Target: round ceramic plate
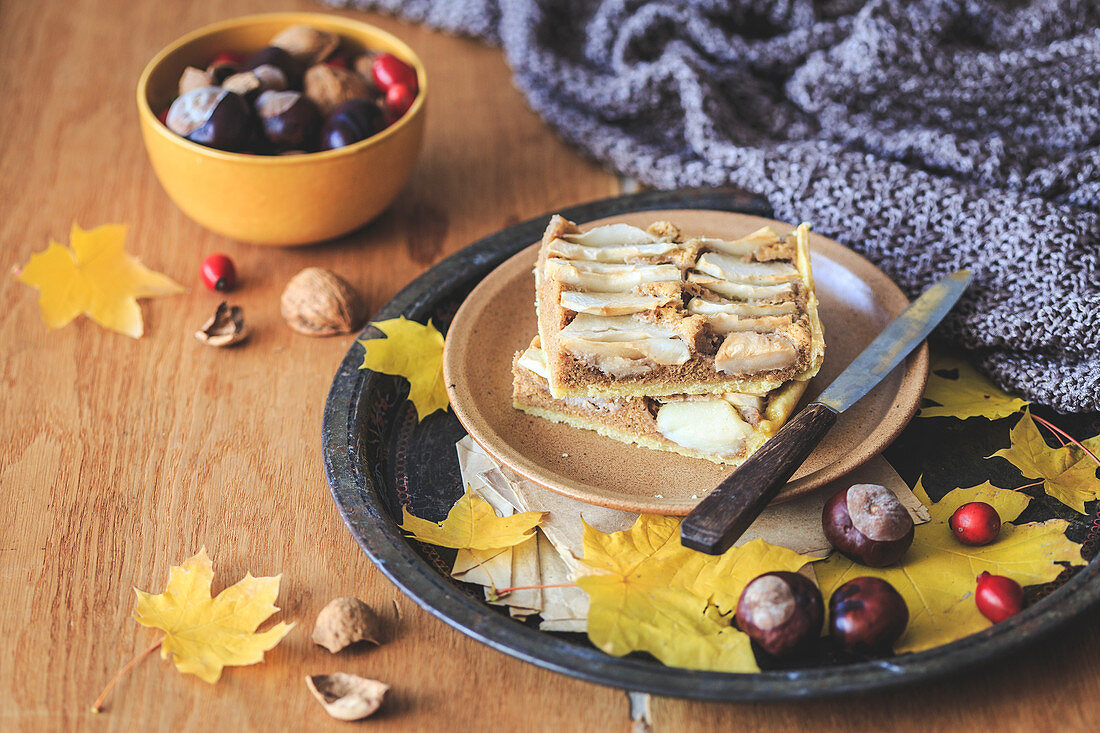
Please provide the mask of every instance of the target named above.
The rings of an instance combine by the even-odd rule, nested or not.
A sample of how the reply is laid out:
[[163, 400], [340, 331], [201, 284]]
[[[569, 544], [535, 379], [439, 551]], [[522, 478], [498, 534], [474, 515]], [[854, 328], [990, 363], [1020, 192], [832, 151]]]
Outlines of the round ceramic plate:
[[[511, 363], [515, 351], [526, 348], [537, 331], [533, 271], [539, 245], [534, 243], [496, 268], [467, 297], [450, 326], [444, 354], [444, 373], [452, 408], [470, 435], [498, 460], [533, 481], [583, 502], [634, 512], [684, 515], [733, 469], [706, 461], [622, 443], [589, 431], [531, 416], [513, 408]], [[825, 237], [811, 235], [811, 258], [826, 340], [826, 355], [820, 374], [811, 381], [803, 402], [817, 396], [908, 304], [907, 298], [887, 276], [860, 255]], [[928, 350], [923, 345], [861, 400], [845, 412], [777, 498], [777, 502], [805, 494], [849, 472], [883, 450], [907, 424], [918, 407], [928, 371]], [[794, 227], [757, 216], [720, 211], [682, 209], [636, 212], [583, 223], [585, 229], [614, 221], [645, 227], [660, 218], [673, 222], [689, 235], [734, 239], [767, 225], [783, 233]]]
[[[1093, 608], [1100, 598], [1100, 563], [1094, 560], [1100, 540], [1100, 517], [1078, 515], [1038, 491], [1031, 519], [1063, 518], [1071, 521], [1074, 541], [1084, 541], [1083, 556], [1091, 561], [1086, 567], [1055, 582], [1020, 614], [964, 639], [923, 652], [864, 662], [822, 659], [798, 668], [768, 670], [757, 674], [733, 674], [667, 668], [644, 653], [612, 658], [592, 646], [584, 635], [545, 632], [510, 618], [504, 609], [486, 604], [480, 587], [466, 585], [448, 576], [455, 552], [409, 540], [398, 526], [404, 506], [417, 516], [440, 521], [463, 492], [454, 444], [466, 433], [451, 411], [439, 411], [418, 422], [406, 379], [361, 369], [363, 348], [354, 342], [335, 374], [326, 403], [321, 435], [325, 471], [336, 505], [350, 532], [378, 568], [420, 606], [455, 628], [497, 650], [554, 671], [594, 682], [660, 695], [716, 700], [798, 699], [851, 692], [869, 692], [959, 670], [1017, 651]], [[492, 270], [539, 238], [549, 215], [503, 229], [465, 248], [422, 274], [374, 315], [375, 320], [403, 317], [436, 324], [444, 333], [466, 297]], [[937, 482], [923, 457], [934, 454], [941, 485], [954, 487], [961, 474], [977, 483], [990, 479], [996, 463], [982, 459], [1006, 438], [1006, 427], [998, 421], [969, 420], [964, 429], [943, 418], [914, 421], [891, 448], [890, 460], [910, 484], [924, 471], [926, 488]], [[710, 189], [667, 192], [654, 191], [583, 204], [559, 212], [581, 223], [643, 210], [695, 208], [769, 214], [766, 201], [733, 191]], [[1091, 422], [1064, 426], [1083, 435], [1100, 432], [1100, 415]], [[1007, 481], [1020, 478], [1010, 465], [996, 481]], [[382, 334], [369, 325], [358, 338], [380, 338]]]

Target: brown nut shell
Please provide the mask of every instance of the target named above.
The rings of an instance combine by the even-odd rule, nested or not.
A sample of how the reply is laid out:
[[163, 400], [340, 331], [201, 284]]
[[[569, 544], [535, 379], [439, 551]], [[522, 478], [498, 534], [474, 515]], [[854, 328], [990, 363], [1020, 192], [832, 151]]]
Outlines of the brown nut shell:
[[319, 63], [336, 51], [340, 44], [340, 40], [337, 35], [320, 30], [308, 25], [301, 24], [288, 27], [275, 36], [270, 42], [270, 46], [281, 48], [298, 60], [307, 65]]
[[381, 623], [376, 613], [365, 603], [355, 597], [342, 597], [334, 599], [327, 604], [318, 615], [312, 636], [312, 640], [334, 654], [352, 644], [365, 641], [376, 645], [380, 643], [380, 631]]
[[346, 721], [360, 720], [373, 714], [379, 709], [390, 686], [379, 681], [347, 673], [338, 672], [326, 675], [312, 675], [305, 678], [307, 687], [329, 715], [336, 719]]
[[365, 308], [359, 295], [353, 287], [333, 272], [319, 268], [305, 268], [289, 281], [281, 297], [281, 313], [291, 328], [303, 334], [314, 336], [325, 336], [355, 331], [361, 323], [365, 314]]
[[195, 333], [196, 339], [209, 346], [218, 347], [227, 347], [244, 341], [249, 336], [249, 331], [244, 321], [242, 309], [238, 306], [230, 306], [224, 301], [219, 304], [214, 315], [204, 323], [201, 329]]
[[304, 90], [306, 95], [318, 108], [326, 119], [342, 103], [354, 99], [370, 99], [371, 91], [365, 80], [356, 73], [324, 64], [316, 64], [308, 69], [304, 78]]

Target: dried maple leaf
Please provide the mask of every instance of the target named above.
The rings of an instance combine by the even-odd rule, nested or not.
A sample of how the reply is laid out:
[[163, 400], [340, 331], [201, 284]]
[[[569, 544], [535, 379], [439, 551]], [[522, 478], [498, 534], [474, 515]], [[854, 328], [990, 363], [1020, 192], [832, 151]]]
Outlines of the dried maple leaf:
[[683, 547], [679, 539], [680, 518], [642, 514], [630, 529], [607, 535], [585, 524], [583, 563], [594, 572], [577, 578], [577, 584], [589, 595], [588, 635], [593, 644], [609, 654], [621, 656], [634, 651], [646, 651], [670, 666], [733, 672], [758, 671], [749, 637], [729, 625], [720, 615], [732, 611], [742, 590], [756, 575], [775, 570], [796, 571], [812, 559], [757, 539], [718, 556], [706, 555]]
[[[1030, 498], [1023, 493], [999, 489], [987, 483], [975, 487], [952, 490], [938, 503], [932, 504], [919, 481], [913, 492], [930, 508], [931, 522], [916, 527], [913, 544], [899, 564], [885, 568], [873, 568], [859, 565], [835, 552], [825, 561], [814, 566], [824, 597], [828, 599], [837, 587], [854, 577], [871, 576], [882, 578], [894, 586], [906, 601], [910, 615], [909, 625], [895, 647], [896, 652], [918, 651], [950, 642], [986, 628], [990, 624], [978, 611], [973, 600], [976, 578], [982, 571], [1010, 577], [1023, 585], [1044, 583], [1054, 579], [1062, 570], [1058, 562], [1081, 563], [1080, 547], [1065, 537], [1066, 521], [1058, 520], [1018, 525], [1009, 524], [1028, 506]], [[996, 508], [1004, 523], [996, 540], [986, 546], [965, 546], [955, 539], [947, 522], [957, 508], [972, 501], [986, 502]]]
[[137, 600], [134, 615], [139, 624], [163, 630], [165, 635], [161, 645], [162, 659], [171, 656], [179, 672], [194, 674], [210, 684], [218, 680], [224, 666], [248, 665], [262, 662], [264, 652], [276, 646], [294, 625], [281, 622], [265, 631], [256, 633], [256, 627], [279, 609], [273, 603], [278, 593], [280, 576], [254, 578], [250, 573], [234, 585], [211, 598], [212, 564], [204, 548], [199, 554], [185, 561], [182, 566], [170, 568], [168, 584], [163, 594], [154, 595], [135, 589]]
[[[955, 357], [937, 352], [933, 354], [931, 369], [923, 397], [938, 404], [921, 408], [917, 417], [936, 417], [947, 416], [962, 419], [979, 416], [991, 419], [1003, 418], [1016, 412], [1029, 403], [1003, 391], [968, 363]], [[947, 371], [957, 371], [957, 377], [953, 379], [938, 374]]]
[[[1059, 501], [1081, 513], [1085, 513], [1085, 503], [1100, 498], [1100, 481], [1096, 476], [1097, 464], [1092, 457], [1076, 446], [1068, 445], [1058, 448], [1049, 447], [1029, 412], [1025, 413], [1010, 432], [1011, 447], [999, 450], [989, 457], [1002, 457], [1014, 465], [1024, 477], [1035, 480], [1042, 480], [1045, 492]], [[1100, 435], [1081, 442], [1094, 453], [1100, 451]]]
[[409, 399], [413, 403], [420, 421], [437, 410], [446, 410], [449, 404], [442, 369], [444, 338], [430, 321], [425, 325], [400, 317], [371, 324], [387, 335], [386, 339], [359, 340], [365, 351], [362, 367], [386, 374], [404, 376], [410, 383]]
[[491, 550], [515, 546], [531, 538], [544, 515], [535, 511], [519, 513], [504, 517], [498, 517], [489, 503], [468, 489], [466, 493], [456, 502], [443, 522], [437, 523], [416, 517], [403, 507], [403, 521], [400, 527], [421, 542], [454, 549]]
[[107, 328], [138, 339], [143, 333], [143, 321], [137, 298], [157, 297], [183, 293], [185, 288], [169, 278], [147, 268], [124, 250], [127, 226], [120, 224], [108, 224], [86, 231], [74, 224], [70, 236], [71, 249], [52, 241], [44, 252], [32, 255], [26, 266], [14, 274], [18, 280], [37, 289], [42, 317], [50, 330], [65, 326], [82, 313]]

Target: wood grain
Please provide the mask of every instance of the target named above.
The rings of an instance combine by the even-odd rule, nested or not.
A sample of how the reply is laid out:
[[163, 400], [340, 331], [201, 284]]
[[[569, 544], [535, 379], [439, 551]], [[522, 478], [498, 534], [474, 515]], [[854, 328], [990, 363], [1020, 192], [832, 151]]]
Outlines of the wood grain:
[[[616, 179], [570, 151], [533, 114], [513, 87], [501, 52], [380, 17], [371, 19], [407, 40], [423, 58], [434, 81], [426, 148], [413, 181], [393, 209], [364, 231], [319, 247], [274, 251], [231, 242], [204, 231], [181, 214], [159, 188], [141, 148], [132, 90], [144, 62], [173, 38], [209, 22], [251, 12], [319, 8], [307, 2], [243, 0], [147, 3], [54, 1], [0, 4], [0, 109], [4, 123], [0, 159], [0, 241], [9, 264], [22, 263], [51, 238], [66, 241], [70, 223], [131, 222], [130, 248], [151, 266], [189, 285], [188, 294], [144, 303], [147, 336], [136, 342], [82, 320], [49, 335], [40, 321], [33, 291], [8, 277], [0, 279], [0, 385], [0, 730], [312, 730], [350, 730], [324, 716], [301, 682], [305, 674], [348, 670], [393, 683], [393, 696], [370, 730], [624, 730], [629, 726], [625, 694], [538, 670], [470, 640], [423, 612], [386, 580], [355, 546], [336, 514], [322, 474], [319, 434], [322, 405], [331, 377], [351, 339], [309, 339], [286, 329], [278, 313], [279, 292], [291, 275], [309, 264], [335, 269], [361, 289], [373, 311], [429, 265], [484, 234], [538, 213], [618, 192]], [[1100, 715], [1100, 641], [1094, 624], [1075, 629], [1080, 641], [1062, 640], [1025, 658], [951, 682], [844, 702], [735, 706], [653, 700], [655, 730], [868, 730], [1051, 729], [1090, 730]], [[205, 545], [215, 559], [215, 592], [245, 574], [283, 574], [282, 617], [300, 624], [262, 665], [229, 669], [216, 686], [207, 685], [153, 655], [123, 681], [95, 720], [87, 707], [117, 668], [154, 637], [132, 620], [133, 587], [160, 590], [168, 569]], [[307, 639], [315, 615], [331, 597], [356, 594], [391, 618], [392, 638], [382, 647], [331, 657]], [[198, 284], [198, 262], [214, 250], [234, 257], [243, 282], [230, 301], [243, 306], [255, 336], [236, 350], [209, 349], [191, 337], [220, 299]]]

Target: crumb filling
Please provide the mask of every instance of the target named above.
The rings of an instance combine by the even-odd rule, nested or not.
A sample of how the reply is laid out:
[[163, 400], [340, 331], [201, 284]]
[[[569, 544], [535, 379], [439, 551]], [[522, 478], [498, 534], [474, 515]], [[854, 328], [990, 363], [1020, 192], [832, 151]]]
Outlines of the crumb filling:
[[516, 356], [513, 366], [515, 407], [540, 416], [594, 430], [626, 442], [635, 442], [721, 463], [740, 462], [767, 437], [761, 431], [768, 405], [768, 397], [733, 393], [706, 395], [679, 395], [660, 397], [624, 397], [620, 398], [580, 397], [553, 398], [549, 389], [546, 356], [536, 343]]

